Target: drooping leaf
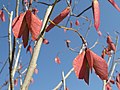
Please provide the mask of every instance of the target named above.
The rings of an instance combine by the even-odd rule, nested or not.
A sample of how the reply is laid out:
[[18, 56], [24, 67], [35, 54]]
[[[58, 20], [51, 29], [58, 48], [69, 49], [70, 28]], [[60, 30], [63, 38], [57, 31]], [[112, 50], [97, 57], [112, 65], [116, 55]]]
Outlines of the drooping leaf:
[[107, 38], [108, 48], [109, 46], [110, 50], [116, 51], [116, 49], [115, 45], [112, 41], [111, 37], [108, 35]]
[[83, 65], [84, 58], [85, 54], [85, 52], [84, 50], [81, 54], [77, 55], [77, 56], [73, 61], [73, 66], [75, 73], [77, 77], [77, 78], [82, 79], [83, 79], [84, 75], [85, 74], [81, 72], [82, 70], [81, 69]]
[[114, 7], [120, 12], [120, 8], [119, 7], [115, 2], [114, 0], [108, 0], [113, 6]]
[[22, 30], [20, 31], [23, 31], [22, 37], [24, 49], [28, 44], [29, 36], [29, 31], [25, 18], [24, 18], [20, 29]]
[[98, 35], [102, 35], [102, 34], [99, 29], [100, 23], [100, 11], [99, 4], [98, 0], [93, 0], [92, 3], [92, 7], [94, 20], [94, 27], [95, 27], [98, 34]]
[[21, 13], [18, 17], [14, 18], [12, 25], [12, 29], [13, 33], [16, 38], [20, 38], [23, 33], [24, 29], [21, 29], [21, 27], [25, 14], [26, 13]]
[[85, 57], [85, 52], [84, 50], [81, 54], [77, 55], [77, 56], [73, 61], [73, 67], [76, 75], [78, 79], [84, 79], [84, 80], [88, 85], [89, 83], [89, 68], [87, 60]]
[[[58, 24], [69, 14], [70, 10], [70, 7], [65, 8], [57, 17], [54, 17], [56, 18], [52, 21], [56, 24]], [[48, 27], [46, 28], [46, 32], [47, 32], [52, 29], [55, 25], [51, 23], [50, 23]]]
[[88, 62], [89, 67], [91, 70], [92, 72], [93, 64], [93, 58], [94, 60], [93, 56], [93, 52], [89, 49], [87, 49], [86, 52], [85, 56], [86, 54], [86, 58]]
[[85, 82], [89, 85], [89, 67], [88, 62], [85, 56], [84, 58], [83, 64], [82, 68], [84, 73], [84, 77], [83, 78]]
[[108, 78], [108, 66], [105, 60], [104, 59], [93, 52], [92, 51], [93, 60], [94, 64], [93, 62], [93, 67], [95, 71], [96, 74], [103, 80], [107, 80]]
[[4, 10], [0, 10], [0, 18], [4, 23], [5, 21], [5, 15], [3, 11]]
[[26, 21], [29, 29], [32, 35], [32, 40], [37, 40], [38, 36], [39, 36], [42, 25], [42, 21], [41, 20], [40, 21], [38, 17], [33, 14], [30, 10], [27, 10], [26, 13], [25, 18], [26, 16]]

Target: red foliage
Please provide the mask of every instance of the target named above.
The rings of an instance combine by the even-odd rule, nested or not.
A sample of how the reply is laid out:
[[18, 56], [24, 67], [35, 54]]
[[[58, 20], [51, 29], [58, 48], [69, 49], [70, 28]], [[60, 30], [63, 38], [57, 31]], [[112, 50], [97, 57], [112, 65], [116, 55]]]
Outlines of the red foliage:
[[0, 9], [0, 18], [4, 23], [5, 21], [5, 16], [2, 9], [1, 11]]
[[111, 37], [108, 35], [107, 37], [107, 41], [109, 49], [115, 51], [116, 51], [116, 48], [113, 42], [112, 41]]
[[106, 89], [107, 90], [112, 90], [112, 88], [110, 84], [111, 83], [108, 83], [105, 85]]
[[78, 26], [80, 25], [80, 22], [77, 20], [76, 19], [75, 25]]
[[120, 72], [116, 77], [116, 84], [119, 90], [120, 90]]
[[44, 38], [43, 41], [44, 44], [49, 44], [49, 41], [48, 40]]
[[40, 33], [40, 32], [42, 25], [42, 21], [37, 18], [39, 17], [37, 17], [29, 10], [28, 9], [25, 13], [21, 13], [19, 16], [14, 19], [12, 25], [13, 33], [16, 38], [20, 38], [22, 35], [23, 43], [24, 47], [26, 47], [28, 43], [29, 36], [29, 32], [31, 32], [32, 38], [32, 40], [37, 40], [38, 36]]
[[55, 62], [58, 64], [62, 63], [61, 62], [59, 57], [58, 56], [55, 58]]
[[98, 0], [93, 0], [92, 5], [93, 12], [94, 22], [94, 27], [95, 27], [98, 34], [98, 35], [102, 35], [102, 34], [99, 29], [100, 23], [100, 11], [99, 4]]
[[[56, 18], [52, 21], [56, 24], [58, 24], [69, 14], [70, 10], [70, 7], [65, 8], [57, 17], [54, 17]], [[46, 28], [46, 32], [47, 32], [52, 29], [55, 25], [51, 23], [50, 23], [48, 27]]]
[[120, 8], [118, 6], [115, 2], [114, 0], [108, 0], [113, 6], [114, 7], [120, 12]]
[[14, 85], [17, 86], [18, 84], [18, 79], [15, 79], [14, 81]]
[[96, 74], [103, 80], [107, 80], [108, 78], [108, 67], [106, 61], [102, 58], [93, 52], [89, 49], [86, 49], [86, 51], [84, 51], [76, 57], [73, 61], [73, 66], [75, 73], [79, 80], [80, 79], [84, 79], [87, 84], [89, 84], [89, 70], [90, 68], [92, 72], [92, 68], [94, 68]]

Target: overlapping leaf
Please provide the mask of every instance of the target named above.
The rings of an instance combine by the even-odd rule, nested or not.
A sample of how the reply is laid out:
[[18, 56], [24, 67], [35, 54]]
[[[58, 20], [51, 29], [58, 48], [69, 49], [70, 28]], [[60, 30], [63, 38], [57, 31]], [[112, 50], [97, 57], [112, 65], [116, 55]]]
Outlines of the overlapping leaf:
[[17, 17], [13, 20], [12, 27], [13, 33], [16, 38], [20, 38], [22, 35], [23, 43], [24, 47], [26, 47], [28, 43], [29, 37], [29, 31], [31, 33], [32, 39], [33, 40], [37, 40], [38, 36], [39, 36], [42, 25], [42, 21], [38, 19], [38, 17], [33, 14], [30, 10], [25, 11], [27, 12], [22, 13]]

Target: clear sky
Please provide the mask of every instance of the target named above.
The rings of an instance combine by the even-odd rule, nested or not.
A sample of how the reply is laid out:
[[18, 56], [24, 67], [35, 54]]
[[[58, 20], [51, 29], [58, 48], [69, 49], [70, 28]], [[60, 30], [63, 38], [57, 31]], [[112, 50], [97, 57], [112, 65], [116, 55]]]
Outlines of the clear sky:
[[[69, 50], [68, 49], [65, 44], [65, 40], [69, 39], [71, 42], [70, 47], [75, 48], [79, 47], [82, 45], [81, 40], [76, 33], [74, 33], [70, 31], [64, 32], [64, 30], [57, 27], [54, 27], [51, 31], [45, 34], [45, 38], [49, 40], [50, 43], [47, 45], [42, 45], [37, 64], [37, 68], [39, 69], [39, 73], [37, 75], [35, 74], [33, 75], [34, 81], [34, 83], [30, 85], [30, 89], [28, 90], [51, 90], [61, 81], [62, 77], [62, 72], [63, 70], [65, 74], [72, 68], [72, 63], [74, 59], [77, 55], [78, 54]], [[100, 6], [100, 20], [101, 18], [100, 31], [102, 32], [102, 36], [100, 38], [96, 32], [95, 28], [92, 26], [90, 30], [86, 39], [88, 43], [88, 47], [90, 47], [94, 44], [97, 39], [99, 40], [99, 44], [95, 47], [92, 50], [100, 56], [103, 49], [103, 46], [107, 46], [106, 40], [107, 32], [110, 34], [114, 42], [115, 42], [115, 35], [114, 31], [120, 31], [120, 12], [119, 12], [106, 0], [99, 0]], [[69, 89], [70, 90], [101, 90], [102, 88], [102, 82], [94, 72], [90, 75], [90, 82], [89, 86], [82, 80], [78, 80], [74, 72], [66, 79], [66, 84]], [[81, 18], [70, 17], [72, 18], [70, 19], [73, 23], [73, 28], [78, 29], [83, 36], [85, 36], [89, 23], [85, 19]], [[3, 65], [3, 64], [8, 57], [8, 39], [6, 38], [0, 38], [0, 62], [2, 62], [2, 64], [0, 64], [0, 69]], [[74, 2], [80, 2], [78, 3], [77, 3], [75, 8], [73, 12], [76, 14], [78, 14], [89, 6], [91, 5], [91, 0], [72, 0], [72, 6], [73, 8]], [[60, 13], [67, 5], [65, 2], [65, 0], [61, 0], [55, 7], [55, 8], [51, 17], [51, 19], [52, 19]], [[7, 22], [1, 22], [0, 20], [0, 37], [8, 35], [7, 30], [8, 32], [8, 16], [6, 12], [5, 11], [6, 21]], [[3, 3], [9, 11], [15, 11], [15, 1], [13, 0], [0, 0], [0, 8], [1, 10]], [[24, 64], [23, 70], [27, 66], [29, 61], [30, 61], [30, 53], [26, 53], [26, 49], [22, 48], [22, 53], [20, 57], [20, 61]], [[33, 3], [34, 8], [35, 7], [39, 10], [38, 17], [43, 20], [43, 19], [47, 6], [41, 5], [42, 4]], [[8, 74], [9, 70], [8, 69], [8, 63], [0, 75], [0, 86], [5, 82], [3, 81], [8, 80], [9, 75]], [[83, 16], [87, 16], [94, 24], [92, 9], [90, 9], [84, 13]], [[54, 60], [54, 59], [59, 51], [59, 57], [61, 61], [61, 64], [56, 64]], [[80, 23], [80, 25], [79, 26], [75, 26], [74, 22], [78, 19]], [[39, 1], [43, 1], [49, 3], [53, 2], [55, 0], [37, 0]], [[64, 21], [59, 24], [64, 26], [66, 23], [67, 17]], [[19, 90], [19, 86], [15, 86], [15, 90]], [[113, 90], [117, 90], [116, 86], [113, 86]], [[118, 4], [119, 5], [120, 4], [119, 0], [115, 0]], [[22, 10], [22, 7], [20, 7], [19, 12], [23, 11]], [[120, 52], [118, 52], [116, 58], [118, 58]], [[1, 90], [6, 90], [7, 87], [5, 87]], [[118, 51], [120, 48], [120, 46], [118, 46]], [[75, 50], [79, 51], [79, 48]], [[118, 67], [116, 70], [120, 71], [119, 70]], [[68, 22], [68, 26], [69, 28], [69, 24]], [[15, 17], [15, 12], [14, 15]]]

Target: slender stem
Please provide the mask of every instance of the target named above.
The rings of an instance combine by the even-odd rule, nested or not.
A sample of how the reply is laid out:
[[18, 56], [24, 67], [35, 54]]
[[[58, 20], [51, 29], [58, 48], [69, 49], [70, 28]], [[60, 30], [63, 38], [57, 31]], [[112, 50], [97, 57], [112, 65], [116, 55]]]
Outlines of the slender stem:
[[[67, 79], [71, 74], [74, 70], [74, 68], [70, 69], [70, 71], [65, 75], [64, 79]], [[63, 82], [63, 81], [62, 79], [59, 83], [53, 90], [58, 90], [60, 88], [58, 87], [62, 87], [61, 86]]]
[[65, 78], [63, 70], [62, 72], [63, 84], [64, 88], [63, 86], [64, 90], [66, 90], [66, 85]]

